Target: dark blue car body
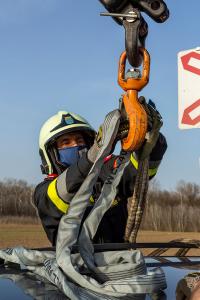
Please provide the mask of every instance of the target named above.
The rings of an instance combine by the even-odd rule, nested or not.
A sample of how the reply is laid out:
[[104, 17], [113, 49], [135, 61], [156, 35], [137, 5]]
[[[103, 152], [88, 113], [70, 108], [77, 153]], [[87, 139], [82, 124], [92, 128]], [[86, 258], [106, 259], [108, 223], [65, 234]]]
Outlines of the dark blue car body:
[[[0, 270], [0, 299], [3, 300], [22, 300], [35, 299], [40, 300], [44, 299], [54, 300], [69, 299], [64, 295], [53, 285], [39, 277], [28, 271], [22, 269], [18, 266], [14, 264], [10, 264], [8, 265], [1, 265]], [[179, 258], [175, 257], [146, 257], [146, 261], [148, 268], [155, 267], [157, 266], [162, 267], [165, 273], [167, 282], [167, 288], [164, 292], [157, 296], [155, 294], [153, 298], [147, 294], [145, 300], [155, 299], [160, 300], [175, 300], [176, 298], [175, 293], [177, 284], [181, 278], [182, 278], [187, 274], [194, 271], [198, 271], [200, 268], [200, 257], [183, 257]]]

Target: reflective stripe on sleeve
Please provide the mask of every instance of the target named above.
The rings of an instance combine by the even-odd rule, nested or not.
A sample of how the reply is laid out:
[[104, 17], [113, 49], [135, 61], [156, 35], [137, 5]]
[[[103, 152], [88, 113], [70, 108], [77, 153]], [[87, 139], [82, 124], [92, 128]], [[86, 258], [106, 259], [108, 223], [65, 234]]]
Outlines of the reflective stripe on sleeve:
[[[133, 165], [137, 171], [138, 168], [138, 162], [134, 156], [135, 155], [131, 154], [130, 160]], [[149, 176], [153, 176], [157, 173], [158, 167], [154, 168], [150, 168], [148, 172]]]
[[63, 213], [66, 213], [68, 209], [69, 205], [64, 202], [59, 196], [57, 192], [56, 183], [57, 185], [57, 178], [51, 182], [48, 187], [47, 193], [49, 198], [57, 208], [59, 210]]
[[95, 202], [94, 198], [92, 197], [94, 196], [90, 196], [90, 200], [89, 198], [90, 204], [94, 204]]

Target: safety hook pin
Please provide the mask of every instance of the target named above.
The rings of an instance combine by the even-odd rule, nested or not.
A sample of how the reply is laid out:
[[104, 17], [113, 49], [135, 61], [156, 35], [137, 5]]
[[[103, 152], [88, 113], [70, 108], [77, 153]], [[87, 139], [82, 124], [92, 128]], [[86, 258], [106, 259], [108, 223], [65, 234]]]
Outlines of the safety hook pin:
[[124, 19], [132, 19], [134, 20], [130, 20], [133, 22], [139, 18], [138, 14], [136, 14], [138, 13], [134, 11], [130, 11], [128, 14], [112, 13], [108, 13], [106, 12], [100, 13], [100, 16], [104, 16], [117, 17]]

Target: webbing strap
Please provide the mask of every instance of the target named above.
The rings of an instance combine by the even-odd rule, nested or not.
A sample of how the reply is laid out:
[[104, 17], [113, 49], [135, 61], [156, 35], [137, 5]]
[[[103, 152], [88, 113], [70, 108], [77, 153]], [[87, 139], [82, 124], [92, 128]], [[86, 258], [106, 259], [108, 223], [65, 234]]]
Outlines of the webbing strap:
[[[92, 274], [93, 280], [87, 276], [87, 278], [82, 276], [77, 270], [76, 266], [73, 262], [71, 255], [71, 249], [76, 242], [79, 232], [82, 216], [87, 204], [87, 200], [92, 192], [95, 183], [103, 164], [102, 158], [106, 155], [107, 149], [111, 143], [116, 127], [116, 120], [112, 119], [104, 140], [103, 146], [87, 177], [72, 201], [67, 215], [64, 215], [60, 222], [56, 250], [56, 257], [58, 265], [69, 278], [86, 289], [100, 294], [102, 299], [102, 297], [124, 297], [132, 295], [134, 300], [134, 293], [143, 293], [150, 292], [153, 290], [165, 288], [165, 281], [161, 270], [157, 270], [155, 274], [146, 272], [146, 267], [142, 256], [139, 251], [124, 251], [104, 253], [96, 253], [94, 256], [91, 240], [95, 233], [99, 223], [107, 209], [111, 206], [112, 200], [116, 194], [117, 186], [123, 173], [124, 168], [129, 161], [130, 157], [125, 155], [126, 159], [123, 159], [118, 169], [114, 170], [112, 174], [108, 177], [105, 183], [101, 194], [99, 198], [96, 202], [93, 209], [84, 223], [79, 238], [79, 243], [80, 253], [86, 267]], [[68, 234], [66, 234], [66, 225], [68, 228]]]

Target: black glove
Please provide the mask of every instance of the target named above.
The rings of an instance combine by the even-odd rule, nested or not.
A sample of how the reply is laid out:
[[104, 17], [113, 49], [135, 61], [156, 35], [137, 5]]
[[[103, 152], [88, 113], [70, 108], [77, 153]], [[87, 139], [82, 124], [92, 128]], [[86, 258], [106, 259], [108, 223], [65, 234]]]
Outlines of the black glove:
[[[145, 110], [147, 114], [148, 125], [147, 126], [147, 132], [151, 132], [153, 128], [154, 129], [156, 129], [158, 127], [160, 128], [162, 125], [163, 124], [162, 117], [158, 111], [156, 110], [156, 106], [154, 102], [151, 100], [149, 100], [149, 103], [146, 103], [146, 101], [144, 97], [142, 96], [140, 96], [138, 100], [141, 103]], [[126, 137], [127, 137], [129, 128], [129, 122], [125, 111], [123, 106], [121, 104], [120, 109], [121, 113], [121, 117], [120, 121], [119, 130], [117, 135], [117, 139], [120, 140]]]
[[148, 157], [156, 144], [157, 140], [158, 140], [160, 128], [162, 127], [163, 123], [163, 122], [162, 118], [160, 114], [156, 109], [154, 102], [150, 100], [147, 104], [145, 99], [142, 95], [140, 98], [139, 96], [139, 101], [143, 106], [147, 114], [148, 123], [147, 132], [144, 143], [138, 152], [139, 158], [142, 160]]
[[143, 96], [140, 96], [138, 100], [139, 100], [140, 104], [141, 103], [145, 110], [147, 114], [148, 122], [148, 126], [147, 131], [149, 132], [153, 129], [160, 126], [160, 128], [163, 124], [162, 117], [156, 108], [156, 107], [155, 103], [151, 100], [150, 99], [148, 104]]

